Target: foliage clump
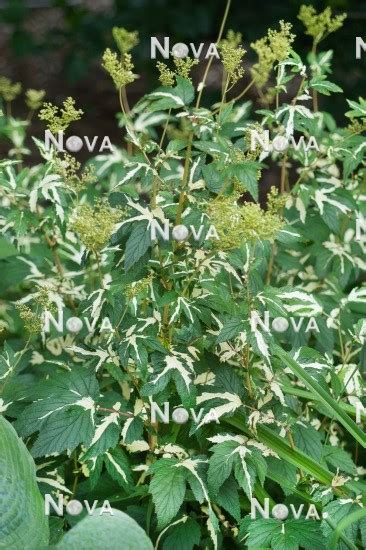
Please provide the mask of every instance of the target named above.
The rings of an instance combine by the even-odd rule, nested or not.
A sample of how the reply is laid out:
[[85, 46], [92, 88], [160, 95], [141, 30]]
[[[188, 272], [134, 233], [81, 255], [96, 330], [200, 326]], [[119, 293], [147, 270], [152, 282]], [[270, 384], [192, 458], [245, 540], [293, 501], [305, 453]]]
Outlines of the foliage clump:
[[[123, 28], [112, 29], [119, 53], [106, 50], [101, 65], [111, 76], [120, 100], [119, 126], [126, 143], [118, 143], [109, 154], [94, 154], [83, 167], [77, 157], [53, 149], [48, 152], [39, 138], [33, 137], [41, 158], [37, 165], [23, 166], [29, 151], [24, 141], [31, 128], [31, 112], [25, 121], [13, 118], [7, 105], [0, 130], [12, 147], [0, 167], [0, 336], [4, 344], [0, 357], [0, 434], [11, 429], [32, 470], [33, 493], [92, 504], [102, 496], [137, 520], [152, 542], [145, 537], [146, 549], [227, 549], [316, 550], [366, 547], [364, 459], [365, 437], [366, 195], [365, 98], [345, 99], [346, 125], [338, 124], [326, 109], [328, 97], [343, 90], [331, 80], [332, 52], [316, 50], [319, 42], [343, 23], [344, 18], [303, 6], [299, 14], [314, 42], [306, 60], [298, 55], [291, 25], [282, 21], [252, 46], [259, 56], [248, 83], [242, 83], [246, 61], [240, 32], [223, 33], [227, 11], [218, 36], [222, 80], [216, 103], [210, 105], [204, 90], [213, 58], [206, 63], [201, 82], [196, 84], [192, 59], [173, 58], [174, 70], [158, 62], [161, 85], [130, 106], [125, 87], [136, 78], [130, 54], [139, 36]], [[84, 520], [70, 514], [50, 518], [50, 545], [61, 546], [80, 533], [80, 545], [88, 546], [81, 533]], [[45, 102], [39, 116], [53, 132], [65, 129], [82, 114], [70, 97], [61, 108]], [[15, 503], [0, 474], [0, 544], [10, 528], [2, 513]], [[268, 518], [250, 517], [253, 502], [282, 504]], [[32, 92], [26, 95], [27, 108], [37, 110], [44, 94]], [[261, 110], [247, 96], [248, 89], [257, 90]], [[32, 513], [33, 532], [42, 521]], [[44, 538], [48, 521], [42, 512]]]

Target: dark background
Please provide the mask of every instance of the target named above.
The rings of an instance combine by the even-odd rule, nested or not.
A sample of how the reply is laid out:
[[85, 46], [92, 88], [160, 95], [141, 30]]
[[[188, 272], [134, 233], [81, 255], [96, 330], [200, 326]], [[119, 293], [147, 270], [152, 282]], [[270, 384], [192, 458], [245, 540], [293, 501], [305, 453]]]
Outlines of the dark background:
[[[115, 25], [140, 32], [140, 44], [132, 51], [136, 71], [141, 76], [129, 89], [130, 104], [134, 104], [140, 96], [158, 85], [155, 61], [150, 59], [150, 36], [169, 36], [171, 46], [177, 42], [209, 43], [215, 41], [225, 6], [224, 0], [20, 0], [0, 0], [0, 74], [22, 83], [24, 88], [46, 89], [48, 100], [58, 104], [70, 95], [76, 99], [77, 106], [83, 108], [85, 115], [73, 128], [80, 135], [108, 135], [113, 140], [121, 142], [116, 120], [119, 104], [112, 82], [100, 66], [101, 56], [106, 47], [114, 47], [111, 30]], [[361, 60], [355, 59], [355, 36], [362, 36], [365, 40], [366, 0], [319, 0], [311, 2], [319, 11], [330, 5], [336, 14], [347, 10], [348, 17], [342, 29], [321, 43], [320, 50], [334, 49], [334, 73], [332, 79], [344, 89], [345, 95], [334, 94], [331, 99], [321, 96], [321, 108], [326, 108], [337, 118], [339, 123], [344, 123], [345, 97], [356, 99], [363, 94], [366, 77], [366, 52]], [[296, 19], [301, 4], [310, 2], [291, 0], [233, 0], [226, 27], [242, 33], [244, 46], [248, 51], [245, 60], [247, 66], [256, 61], [255, 54], [249, 49], [250, 42], [265, 35], [268, 27], [276, 28], [280, 19], [292, 22], [297, 38], [293, 48], [301, 54], [307, 52], [311, 45], [311, 38], [304, 35], [302, 24]], [[220, 64], [214, 62], [204, 102], [217, 99], [221, 80]], [[20, 117], [27, 115], [23, 100], [18, 99], [13, 112]], [[32, 135], [42, 135], [44, 126], [34, 117]], [[205, 65], [204, 59], [195, 69], [198, 77]], [[250, 99], [257, 101], [256, 91], [253, 87], [249, 93]], [[250, 78], [248, 70], [245, 78]]]

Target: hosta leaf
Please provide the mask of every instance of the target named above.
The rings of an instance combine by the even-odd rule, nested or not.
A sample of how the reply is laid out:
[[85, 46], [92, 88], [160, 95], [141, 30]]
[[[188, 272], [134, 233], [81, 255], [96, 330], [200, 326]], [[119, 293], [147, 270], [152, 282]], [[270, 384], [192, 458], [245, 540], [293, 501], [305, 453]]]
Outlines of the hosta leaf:
[[47, 546], [49, 536], [47, 519], [44, 513], [44, 503], [36, 482], [36, 472], [34, 462], [24, 444], [8, 421], [0, 414], [0, 547], [16, 550], [39, 550]]
[[57, 550], [106, 550], [120, 550], [122, 545], [127, 550], [153, 550], [153, 545], [143, 529], [139, 526], [137, 522], [120, 510], [112, 509], [113, 515], [104, 513], [100, 515], [100, 509], [96, 509], [93, 514], [82, 519], [78, 524], [65, 534], [61, 541], [57, 545]]

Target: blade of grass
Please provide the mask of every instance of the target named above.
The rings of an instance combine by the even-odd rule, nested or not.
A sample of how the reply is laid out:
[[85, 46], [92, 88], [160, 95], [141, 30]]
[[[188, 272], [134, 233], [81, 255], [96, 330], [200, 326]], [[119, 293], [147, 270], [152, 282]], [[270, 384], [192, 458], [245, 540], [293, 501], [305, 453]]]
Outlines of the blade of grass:
[[[285, 384], [281, 384], [281, 387], [284, 392], [291, 395], [295, 395], [301, 397], [310, 401], [320, 401], [319, 397], [311, 392], [291, 386]], [[340, 401], [339, 404], [342, 409], [349, 414], [356, 417], [357, 412], [355, 407], [347, 403]], [[360, 411], [360, 417], [366, 422], [366, 413]], [[330, 418], [334, 416], [328, 413]]]
[[306, 386], [309, 389], [317, 396], [319, 400], [332, 415], [335, 418], [343, 425], [351, 436], [355, 439], [366, 449], [366, 435], [360, 428], [345, 412], [336, 400], [330, 396], [328, 392], [321, 387], [318, 382], [311, 377], [288, 353], [278, 346], [276, 344], [272, 349], [274, 355], [282, 361]]
[[[358, 521], [364, 517], [366, 517], [366, 508], [361, 509], [356, 511], [347, 516], [340, 521], [336, 526], [330, 522], [330, 524], [335, 530], [330, 541], [329, 546], [329, 550], [337, 550], [337, 546], [339, 538], [343, 540], [342, 536], [346, 528], [353, 523]], [[351, 547], [354, 549], [358, 548], [354, 545]]]

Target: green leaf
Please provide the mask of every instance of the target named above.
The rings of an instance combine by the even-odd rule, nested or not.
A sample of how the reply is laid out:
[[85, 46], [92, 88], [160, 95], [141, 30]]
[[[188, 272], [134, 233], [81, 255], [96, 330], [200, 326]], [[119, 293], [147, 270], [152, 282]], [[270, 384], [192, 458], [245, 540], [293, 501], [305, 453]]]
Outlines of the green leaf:
[[244, 327], [242, 319], [238, 317], [233, 317], [225, 320], [222, 328], [216, 339], [216, 344], [229, 340], [233, 338], [239, 334], [239, 333], [244, 331]]
[[233, 441], [226, 441], [212, 447], [213, 453], [209, 460], [208, 477], [208, 483], [210, 490], [214, 495], [217, 494], [222, 485], [230, 475], [234, 464], [234, 457], [233, 452], [237, 448], [237, 444]]
[[35, 394], [39, 399], [25, 408], [16, 421], [16, 427], [20, 434], [24, 436], [32, 434], [36, 431], [40, 432], [38, 437], [32, 449], [33, 456], [42, 456], [56, 452], [60, 452], [67, 449], [72, 450], [81, 443], [89, 445], [94, 432], [95, 399], [98, 397], [99, 387], [94, 373], [88, 369], [74, 365], [72, 372], [63, 372], [51, 377], [35, 388]]
[[292, 429], [293, 438], [296, 445], [300, 449], [306, 454], [315, 460], [320, 462], [322, 455], [322, 442], [320, 433], [313, 428], [312, 426], [308, 425], [304, 426], [301, 424], [295, 424]]
[[96, 509], [93, 514], [84, 518], [75, 526], [71, 530], [67, 532], [57, 546], [56, 550], [107, 550], [121, 550], [122, 547], [129, 550], [153, 550], [153, 545], [143, 529], [140, 527], [136, 521], [122, 511], [116, 509], [112, 509], [113, 515], [104, 512], [100, 515], [101, 509]]
[[353, 475], [357, 475], [357, 469], [352, 459], [350, 454], [343, 449], [339, 447], [333, 447], [328, 445], [324, 447], [323, 457], [326, 462], [335, 468], [346, 473]]
[[134, 227], [127, 241], [125, 251], [125, 259], [124, 259], [126, 271], [130, 269], [147, 251], [151, 244], [151, 236], [146, 223], [137, 223]]
[[183, 468], [175, 467], [178, 462], [176, 459], [160, 459], [150, 467], [150, 471], [153, 475], [149, 488], [153, 499], [158, 520], [158, 530], [167, 525], [177, 514], [183, 502], [186, 489], [185, 473]]
[[18, 252], [15, 246], [3, 236], [0, 236], [0, 259], [3, 259], [17, 254]]
[[219, 171], [215, 163], [211, 163], [202, 167], [202, 173], [207, 186], [210, 191], [217, 194], [223, 191], [225, 187], [226, 182], [222, 172]]
[[228, 478], [224, 483], [220, 489], [216, 499], [217, 504], [222, 507], [234, 517], [236, 521], [240, 521], [240, 507], [239, 496], [236, 483], [232, 478]]
[[320, 528], [320, 524], [314, 521], [297, 519], [282, 521], [275, 519], [270, 518], [266, 519], [260, 519], [250, 523], [248, 529], [249, 536], [247, 540], [248, 550], [256, 550], [259, 548], [269, 547], [275, 550], [297, 550], [300, 546], [306, 550], [325, 550], [324, 542]]
[[352, 109], [352, 110], [345, 113], [346, 116], [350, 118], [362, 117], [366, 117], [366, 100], [360, 97], [359, 99], [359, 103], [347, 99], [347, 102]]
[[119, 483], [123, 487], [131, 485], [133, 481], [132, 478], [131, 471], [128, 459], [125, 453], [119, 446], [106, 452], [103, 456], [106, 468], [111, 477]]
[[47, 546], [49, 537], [48, 523], [44, 511], [44, 502], [37, 485], [35, 465], [23, 442], [17, 435], [13, 427], [4, 417], [0, 415], [0, 547], [16, 550], [38, 550]]
[[338, 86], [330, 81], [324, 80], [325, 76], [317, 76], [312, 79], [310, 83], [310, 86], [321, 94], [329, 96], [331, 92], [338, 93], [343, 92], [343, 90]]
[[149, 109], [153, 111], [180, 108], [191, 103], [194, 98], [194, 88], [190, 81], [179, 76], [176, 77], [177, 82], [177, 86], [173, 87], [161, 87], [148, 95], [148, 99], [154, 100]]
[[338, 524], [331, 539], [329, 547], [330, 550], [337, 550], [338, 545], [337, 544], [340, 537], [345, 532], [348, 527], [358, 522], [362, 519], [366, 518], [366, 509], [362, 508], [355, 511], [349, 515], [343, 518]]
[[199, 544], [201, 536], [200, 525], [193, 519], [187, 516], [186, 520], [176, 525], [169, 528], [168, 535], [165, 539], [163, 545], [163, 550], [193, 550], [194, 546]]
[[256, 202], [259, 198], [258, 191], [258, 170], [260, 165], [258, 163], [250, 162], [245, 162], [245, 163], [229, 165], [224, 171], [225, 176], [230, 177], [234, 177], [238, 178], [243, 185], [249, 192]]

